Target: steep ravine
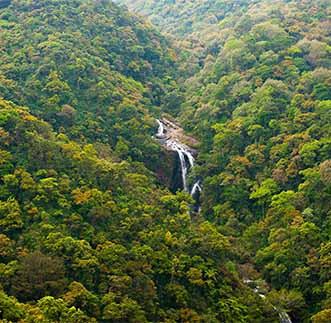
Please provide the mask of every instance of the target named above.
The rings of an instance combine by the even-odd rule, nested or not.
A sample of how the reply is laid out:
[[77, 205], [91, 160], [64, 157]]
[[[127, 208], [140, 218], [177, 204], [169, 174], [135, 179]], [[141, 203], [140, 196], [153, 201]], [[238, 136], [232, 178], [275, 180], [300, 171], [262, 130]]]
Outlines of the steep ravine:
[[[253, 280], [245, 278], [243, 281], [246, 285], [252, 288], [254, 292], [258, 294], [262, 299], [265, 299], [266, 298], [266, 294], [264, 288], [261, 286], [266, 283], [265, 282], [260, 280]], [[278, 308], [274, 306], [273, 305], [274, 310], [278, 313], [279, 317], [280, 323], [292, 323], [292, 321], [290, 317], [287, 313], [287, 312]]]
[[[196, 202], [192, 207], [193, 211], [200, 212], [200, 195], [202, 190], [200, 181], [198, 178], [191, 186], [188, 182], [188, 175], [194, 166], [195, 158], [198, 154], [197, 150], [189, 146], [189, 144], [196, 145], [197, 141], [192, 137], [186, 135], [181, 127], [175, 123], [165, 118], [159, 119], [155, 119], [158, 125], [158, 129], [155, 135], [156, 140], [168, 151], [177, 153], [177, 158], [175, 164], [173, 179], [176, 179], [173, 184], [176, 189], [182, 189], [190, 194]], [[258, 294], [261, 298], [265, 299], [266, 296], [257, 281], [255, 281], [248, 279], [243, 279], [243, 281], [246, 285], [251, 287], [254, 292]], [[274, 310], [278, 313], [279, 317], [280, 323], [292, 323], [291, 319], [288, 314], [284, 311], [274, 307]], [[181, 180], [177, 181], [179, 177]]]

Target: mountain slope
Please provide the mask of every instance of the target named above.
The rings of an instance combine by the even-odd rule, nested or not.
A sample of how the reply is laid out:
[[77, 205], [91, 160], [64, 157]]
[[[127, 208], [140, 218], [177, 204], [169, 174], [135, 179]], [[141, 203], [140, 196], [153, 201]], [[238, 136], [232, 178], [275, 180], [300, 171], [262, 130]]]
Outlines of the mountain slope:
[[98, 142], [109, 145], [112, 150], [118, 149], [121, 156], [145, 163], [150, 168], [154, 170], [160, 151], [151, 139], [154, 123], [150, 116], [150, 112], [158, 113], [157, 106], [163, 93], [173, 86], [172, 77], [174, 73], [175, 57], [166, 40], [141, 20], [131, 14], [126, 10], [110, 4], [106, 1], [63, 1], [14, 1], [0, 13], [0, 96], [15, 103], [28, 106], [35, 115], [51, 123], [54, 128], [81, 142]]
[[[177, 39], [190, 40], [191, 35], [200, 34], [204, 41], [209, 38], [202, 36], [209, 30], [213, 46], [201, 64], [201, 69], [182, 86], [181, 99], [185, 102], [174, 110], [188, 130], [195, 133], [201, 140], [200, 166], [195, 169], [203, 181], [203, 199], [202, 212], [205, 217], [217, 225], [224, 234], [233, 237], [238, 251], [242, 256], [240, 262], [254, 264], [274, 290], [269, 296], [275, 305], [286, 310], [295, 322], [330, 322], [330, 266], [328, 253], [330, 249], [330, 172], [331, 46], [331, 1], [261, 0], [247, 2], [223, 1], [127, 1], [128, 5], [148, 17], [164, 30], [173, 32]], [[215, 10], [216, 6], [223, 6], [227, 8], [225, 13], [219, 8]]]
[[[124, 3], [135, 12], [147, 17], [151, 22], [162, 30], [170, 34], [174, 34], [178, 37], [182, 38], [189, 37], [194, 37], [194, 35], [202, 35], [207, 36], [207, 30], [210, 28], [217, 28], [218, 23], [239, 9], [244, 10], [250, 2], [246, 0], [236, 1], [210, 1], [206, 0], [192, 1], [169, 1], [165, 0], [159, 1], [129, 0], [125, 0]], [[207, 43], [208, 39], [204, 37], [199, 41]]]
[[187, 77], [197, 72], [201, 66], [208, 54], [213, 54], [217, 53], [224, 40], [226, 33], [224, 27], [238, 20], [243, 12], [247, 10], [248, 4], [252, 2], [247, 0], [234, 1], [230, 0], [218, 0], [212, 1], [208, 0], [190, 1], [170, 1], [164, 0], [160, 1], [128, 0], [117, 0], [117, 2], [127, 5], [130, 9], [146, 18], [155, 25], [175, 43], [181, 59], [181, 72]]
[[[186, 102], [181, 106], [181, 120], [187, 127], [201, 137], [205, 154], [201, 154], [200, 176], [204, 179], [204, 201], [203, 212], [207, 218], [219, 224], [224, 234], [237, 236], [237, 244], [244, 261], [252, 262], [276, 291], [274, 304], [287, 309], [293, 319], [298, 322], [309, 321], [312, 315], [323, 309], [326, 314], [329, 309], [329, 267], [326, 262], [330, 236], [329, 206], [330, 190], [328, 178], [330, 159], [329, 147], [330, 135], [330, 124], [329, 115], [331, 95], [330, 89], [331, 71], [330, 47], [331, 41], [331, 9], [328, 1], [260, 1], [257, 5], [252, 4], [236, 23], [227, 27], [227, 37], [218, 54], [209, 57], [202, 71], [187, 82]], [[283, 299], [296, 294], [294, 304], [290, 305]]]
[[167, 41], [138, 18], [108, 1], [46, 0], [6, 2], [0, 10], [0, 111], [0, 321], [5, 322], [67, 323], [104, 322], [142, 323], [153, 322], [256, 322], [268, 318], [270, 323], [278, 322], [278, 315], [272, 307], [242, 283], [233, 262], [237, 259], [229, 240], [215, 226], [201, 218], [191, 218], [190, 211], [191, 197], [181, 192], [172, 194], [157, 182], [155, 174], [147, 169], [160, 168], [161, 147], [150, 137], [156, 127], [151, 114], [159, 114], [163, 93], [177, 86], [172, 79], [174, 58]]

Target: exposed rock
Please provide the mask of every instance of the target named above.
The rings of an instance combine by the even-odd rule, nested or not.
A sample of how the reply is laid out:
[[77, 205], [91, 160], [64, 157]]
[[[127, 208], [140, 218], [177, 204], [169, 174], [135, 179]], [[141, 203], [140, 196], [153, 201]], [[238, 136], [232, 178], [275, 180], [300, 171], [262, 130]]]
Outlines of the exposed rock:
[[194, 183], [189, 183], [188, 178], [189, 172], [194, 166], [195, 157], [198, 151], [191, 146], [195, 145], [196, 146], [198, 142], [193, 138], [185, 134], [184, 133], [183, 129], [174, 122], [164, 117], [160, 120], [156, 120], [159, 126], [155, 137], [158, 141], [165, 149], [166, 154], [171, 153], [172, 157], [175, 152], [174, 163], [169, 163], [168, 166], [172, 174], [170, 186], [167, 186], [174, 192], [180, 189], [182, 189], [190, 194], [196, 202], [196, 209], [199, 209], [200, 194], [201, 192], [200, 180], [198, 180]]
[[[196, 156], [198, 152], [196, 148], [193, 148], [197, 146], [199, 142], [194, 138], [185, 134], [183, 128], [182, 128], [174, 122], [166, 118], [162, 118], [161, 121], [166, 127], [165, 130], [165, 137], [160, 139], [165, 140], [165, 142], [170, 139], [172, 139], [179, 142], [186, 147], [186, 149], [190, 151], [192, 154]], [[172, 150], [170, 148], [165, 146], [168, 150]]]

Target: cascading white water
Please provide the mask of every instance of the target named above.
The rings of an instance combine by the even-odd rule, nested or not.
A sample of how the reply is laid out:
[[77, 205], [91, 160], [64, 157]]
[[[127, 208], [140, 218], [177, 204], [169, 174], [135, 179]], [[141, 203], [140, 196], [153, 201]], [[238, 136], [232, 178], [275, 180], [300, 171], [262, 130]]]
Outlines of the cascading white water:
[[[274, 306], [272, 306], [274, 309], [278, 314], [280, 319], [280, 323], [292, 323], [290, 316], [284, 311], [282, 311]], [[262, 298], [265, 299], [266, 297], [261, 291], [261, 287], [259, 286], [258, 281], [256, 281], [248, 279], [244, 279], [243, 282], [248, 285], [254, 283], [252, 284], [256, 284], [256, 287], [252, 290], [256, 293]]]
[[180, 162], [182, 182], [184, 191], [190, 192], [191, 196], [195, 195], [197, 191], [201, 192], [200, 182], [198, 181], [192, 186], [191, 191], [187, 184], [187, 178], [189, 170], [193, 168], [195, 159], [190, 151], [187, 146], [174, 139], [170, 138], [165, 138], [165, 133], [167, 130], [165, 125], [161, 120], [156, 119], [159, 127], [155, 138], [161, 139], [166, 139], [165, 145], [170, 149], [177, 152]]
[[159, 125], [157, 134], [156, 135], [157, 138], [161, 138], [165, 136], [165, 132], [164, 134], [165, 131], [164, 126], [162, 122], [160, 120], [156, 119], [156, 120], [158, 124]]
[[286, 312], [279, 312], [279, 316], [281, 321], [279, 322], [282, 323], [292, 323], [292, 322], [289, 316]]
[[185, 158], [186, 156], [188, 159], [188, 155], [187, 152], [180, 143], [177, 142], [172, 140], [167, 140], [166, 145], [172, 150], [176, 151], [179, 157], [180, 162], [182, 179], [183, 185], [183, 189], [186, 191], [188, 191], [187, 182], [187, 177], [188, 169], [187, 162]]
[[191, 167], [195, 166], [194, 165], [194, 160], [195, 162], [194, 158], [191, 153], [187, 150], [186, 153], [186, 155], [188, 159], [190, 166]]
[[200, 181], [197, 181], [193, 186], [191, 190], [190, 195], [193, 196], [198, 192], [201, 192], [202, 190], [201, 186], [200, 185]]

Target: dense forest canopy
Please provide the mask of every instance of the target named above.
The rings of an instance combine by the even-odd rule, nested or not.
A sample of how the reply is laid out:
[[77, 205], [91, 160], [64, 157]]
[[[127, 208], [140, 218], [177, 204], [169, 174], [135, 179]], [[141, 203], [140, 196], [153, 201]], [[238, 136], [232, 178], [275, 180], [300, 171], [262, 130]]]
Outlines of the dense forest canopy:
[[[331, 318], [331, 87], [331, 4], [329, 0], [246, 0], [150, 1], [117, 0], [118, 5], [107, 0], [0, 0], [0, 322], [9, 323], [232, 323], [277, 323], [287, 312], [293, 322], [331, 323]], [[169, 191], [170, 173], [166, 171], [176, 159], [151, 137], [156, 131], [155, 118], [164, 113], [181, 123], [188, 133], [198, 139], [198, 164], [189, 176], [200, 178], [203, 187], [200, 213], [191, 212], [192, 198], [183, 191]], [[124, 3], [139, 16], [129, 12]]]
[[[195, 171], [204, 181], [202, 213], [205, 218], [220, 228], [223, 234], [234, 239], [234, 247], [240, 255], [240, 262], [252, 263], [274, 289], [272, 294], [279, 297], [295, 322], [331, 322], [330, 263], [331, 214], [330, 203], [330, 162], [331, 56], [331, 2], [322, 0], [292, 1], [279, 0], [275, 1], [260, 0], [243, 2], [225, 1], [163, 1], [165, 11], [159, 10], [160, 1], [126, 1], [134, 10], [145, 15], [166, 31], [171, 29], [179, 43], [184, 38], [187, 42], [193, 34], [198, 23], [204, 26], [196, 28], [202, 33], [209, 32], [208, 38], [201, 36], [206, 45], [216, 49], [205, 56], [201, 70], [187, 80], [179, 93], [184, 102], [172, 111], [180, 116], [182, 123], [202, 141], [200, 149], [200, 166]], [[236, 5], [228, 14], [209, 19], [214, 14], [213, 7], [219, 4], [225, 6], [229, 4]], [[292, 305], [283, 300], [295, 297]], [[178, 22], [165, 27], [172, 19]], [[186, 18], [177, 20], [177, 14]], [[210, 9], [199, 10], [204, 6]]]
[[181, 74], [187, 77], [199, 71], [202, 64], [207, 55], [217, 53], [224, 37], [223, 30], [226, 23], [238, 21], [242, 13], [246, 11], [249, 4], [259, 2], [250, 0], [211, 0], [188, 1], [154, 0], [149, 1], [141, 0], [117, 0], [114, 2], [124, 3], [135, 12], [144, 17], [157, 26], [169, 38], [174, 42], [179, 50], [179, 56], [181, 63], [179, 67]]
[[130, 158], [136, 161], [149, 163], [148, 167], [152, 168], [155, 161], [152, 153], [158, 150], [150, 135], [153, 131], [154, 123], [148, 112], [157, 112], [157, 107], [166, 89], [172, 87], [174, 70], [174, 55], [166, 39], [160, 36], [156, 30], [146, 26], [144, 22], [131, 14], [126, 9], [111, 5], [106, 1], [57, 0], [53, 1], [21, 1], [12, 1], [12, 5], [0, 12], [0, 40], [1, 44], [0, 59], [0, 96], [19, 105], [27, 105], [34, 115], [48, 122], [57, 130], [66, 134], [69, 138], [86, 143], [97, 143], [106, 149], [116, 150], [121, 157]]
[[200, 217], [193, 219], [190, 215], [191, 198], [183, 192], [174, 194], [161, 184], [153, 171], [159, 169], [164, 152], [151, 136], [156, 131], [154, 117], [160, 113], [160, 105], [170, 99], [165, 94], [176, 89], [176, 56], [169, 43], [158, 31], [124, 9], [107, 1], [63, 0], [21, 1], [2, 3], [0, 14], [0, 288], [0, 322], [40, 323], [121, 322], [126, 323], [169, 322], [255, 322], [269, 316], [271, 322], [278, 322], [278, 315], [271, 303], [266, 303], [242, 283], [235, 266], [236, 255], [228, 238], [216, 226]]

